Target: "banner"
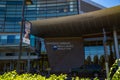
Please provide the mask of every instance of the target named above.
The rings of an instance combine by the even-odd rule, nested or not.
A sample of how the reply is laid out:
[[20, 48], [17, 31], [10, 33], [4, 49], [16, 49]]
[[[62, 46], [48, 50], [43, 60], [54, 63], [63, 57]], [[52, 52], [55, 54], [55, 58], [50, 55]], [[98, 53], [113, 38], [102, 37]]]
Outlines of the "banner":
[[31, 27], [31, 23], [26, 21], [25, 24], [25, 33], [23, 39], [23, 43], [29, 44], [30, 46], [30, 33]]

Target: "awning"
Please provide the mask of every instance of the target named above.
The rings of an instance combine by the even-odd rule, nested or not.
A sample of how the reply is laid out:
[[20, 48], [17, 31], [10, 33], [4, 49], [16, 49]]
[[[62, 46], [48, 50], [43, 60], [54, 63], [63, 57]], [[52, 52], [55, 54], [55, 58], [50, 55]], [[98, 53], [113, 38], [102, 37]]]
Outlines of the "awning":
[[115, 6], [117, 7], [108, 8], [101, 10], [91, 12], [77, 15], [70, 16], [64, 17], [54, 18], [41, 20], [31, 21], [32, 25], [31, 34], [35, 35], [36, 36], [45, 38], [54, 37], [78, 37], [83, 36], [89, 34], [94, 34], [101, 33], [104, 27], [107, 32], [111, 32], [112, 31], [114, 27], [118, 30], [120, 30], [120, 6]]

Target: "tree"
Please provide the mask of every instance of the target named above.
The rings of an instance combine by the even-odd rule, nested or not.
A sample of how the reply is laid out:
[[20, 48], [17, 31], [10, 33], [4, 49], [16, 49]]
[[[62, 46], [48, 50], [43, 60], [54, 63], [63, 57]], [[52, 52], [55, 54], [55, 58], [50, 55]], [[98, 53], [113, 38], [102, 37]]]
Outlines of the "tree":
[[105, 68], [105, 60], [104, 55], [101, 55], [100, 58], [99, 63], [103, 68], [104, 70]]
[[112, 51], [112, 46], [110, 46], [110, 50], [109, 61], [109, 67], [111, 67], [115, 61], [114, 55]]
[[111, 67], [115, 61], [114, 57], [113, 56], [113, 52], [110, 51], [109, 60], [109, 67]]
[[91, 57], [89, 56], [87, 56], [86, 64], [87, 62], [87, 64], [91, 64]]
[[95, 55], [94, 58], [93, 62], [94, 64], [98, 64], [99, 58], [98, 60], [98, 55]]

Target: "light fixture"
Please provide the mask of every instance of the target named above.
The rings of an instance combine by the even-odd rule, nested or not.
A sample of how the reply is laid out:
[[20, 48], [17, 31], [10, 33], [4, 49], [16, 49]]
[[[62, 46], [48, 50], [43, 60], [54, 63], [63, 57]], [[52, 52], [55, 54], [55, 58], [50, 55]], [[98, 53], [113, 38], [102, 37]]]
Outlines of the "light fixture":
[[30, 5], [34, 3], [30, 0], [26, 0], [26, 5]]

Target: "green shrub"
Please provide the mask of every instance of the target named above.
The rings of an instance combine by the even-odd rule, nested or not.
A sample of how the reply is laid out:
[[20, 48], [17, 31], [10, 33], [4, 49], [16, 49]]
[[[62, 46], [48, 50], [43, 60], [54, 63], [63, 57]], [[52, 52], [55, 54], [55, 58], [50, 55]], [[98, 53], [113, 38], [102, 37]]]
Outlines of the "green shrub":
[[112, 80], [120, 80], [120, 66], [114, 75], [113, 74]]
[[115, 61], [111, 68], [110, 67], [109, 78], [112, 79], [113, 75], [114, 75], [118, 68], [118, 64], [119, 60], [115, 60]]
[[96, 76], [94, 79], [95, 80], [99, 80]]
[[[0, 80], [66, 80], [67, 78], [67, 74], [62, 74], [58, 75], [58, 76], [54, 74], [50, 75], [50, 77], [46, 78], [47, 77], [36, 74], [24, 73], [26, 74], [19, 74], [21, 75], [17, 74], [17, 72], [16, 71], [12, 71], [10, 72], [5, 73], [2, 75], [0, 75]], [[88, 78], [82, 78], [75, 76], [77, 77], [72, 77], [72, 80], [91, 80]], [[97, 80], [96, 78], [95, 80]]]

